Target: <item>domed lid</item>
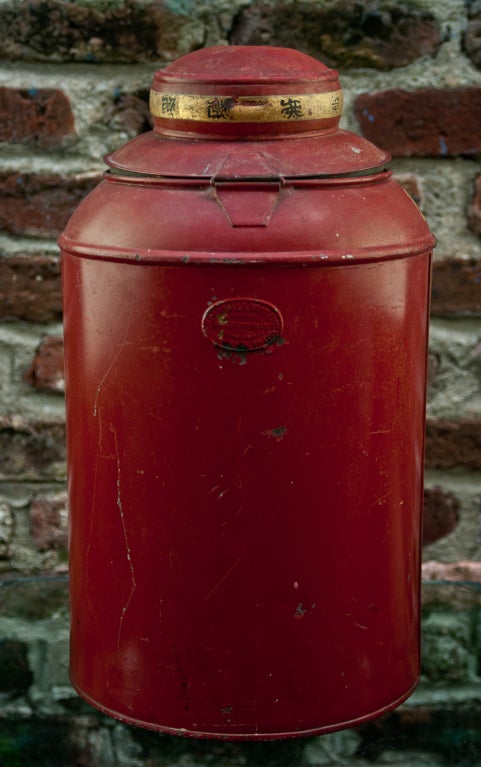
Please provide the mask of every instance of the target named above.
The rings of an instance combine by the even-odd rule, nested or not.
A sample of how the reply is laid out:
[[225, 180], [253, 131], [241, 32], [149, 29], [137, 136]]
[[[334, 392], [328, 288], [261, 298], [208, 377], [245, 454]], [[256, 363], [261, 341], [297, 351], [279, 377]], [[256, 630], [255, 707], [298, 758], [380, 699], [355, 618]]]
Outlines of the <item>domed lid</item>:
[[337, 72], [314, 59], [293, 49], [255, 46], [221, 46], [198, 50], [185, 56], [154, 74], [150, 99], [150, 107], [154, 122], [154, 131], [136, 138], [105, 159], [116, 170], [168, 176], [251, 178], [333, 175], [371, 171], [384, 166], [390, 156], [365, 140], [338, 128], [343, 99]]
[[342, 94], [337, 73], [319, 62], [295, 50], [279, 48], [223, 46], [199, 50], [184, 57], [154, 75], [151, 93], [150, 106], [156, 132], [163, 134], [198, 134], [205, 138], [274, 135], [331, 129], [337, 126], [342, 109]]

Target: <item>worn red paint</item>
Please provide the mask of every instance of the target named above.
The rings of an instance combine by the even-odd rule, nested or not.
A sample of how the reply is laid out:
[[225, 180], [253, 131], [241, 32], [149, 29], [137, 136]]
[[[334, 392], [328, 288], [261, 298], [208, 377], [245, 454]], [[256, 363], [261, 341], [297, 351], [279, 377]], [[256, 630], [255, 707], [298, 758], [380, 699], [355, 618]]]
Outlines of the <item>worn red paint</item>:
[[388, 156], [365, 140], [337, 128], [340, 99], [337, 74], [301, 53], [275, 48], [222, 47], [195, 52], [154, 76], [155, 132], [135, 139], [108, 158], [112, 173], [82, 203], [62, 235], [71, 537], [71, 676], [77, 691], [99, 709], [125, 721], [170, 733], [226, 739], [268, 739], [320, 733], [353, 725], [392, 708], [412, 691], [419, 674], [419, 574], [428, 300], [433, 239], [413, 202], [384, 168]]

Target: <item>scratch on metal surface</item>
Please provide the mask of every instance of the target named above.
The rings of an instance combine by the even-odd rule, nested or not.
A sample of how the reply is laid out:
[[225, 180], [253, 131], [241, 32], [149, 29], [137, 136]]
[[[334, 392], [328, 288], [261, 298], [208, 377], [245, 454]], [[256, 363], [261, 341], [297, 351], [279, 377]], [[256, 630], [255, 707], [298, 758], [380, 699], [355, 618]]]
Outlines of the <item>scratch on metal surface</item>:
[[378, 506], [383, 505], [383, 504], [390, 495], [392, 495], [392, 490], [377, 498], [378, 499], [371, 504], [370, 504], [369, 508], [373, 508], [374, 506]]
[[98, 402], [101, 391], [106, 381], [127, 343], [127, 337], [130, 329], [131, 317], [131, 312], [128, 318], [123, 341], [121, 342], [117, 351], [106, 370], [97, 387], [94, 401], [93, 416], [96, 417], [98, 409]]
[[114, 426], [110, 423], [110, 428], [113, 434], [115, 447], [117, 470], [117, 504], [120, 514], [123, 534], [126, 550], [126, 557], [129, 565], [131, 580], [131, 589], [125, 605], [122, 609], [117, 637], [117, 651], [120, 647], [120, 639], [124, 620], [137, 586], [131, 554], [121, 495], [121, 472], [120, 457], [117, 434]]
[[[204, 602], [208, 601], [217, 591], [242, 561], [249, 551], [251, 538], [256, 535], [259, 526], [264, 523], [269, 524], [270, 521], [275, 513], [275, 509], [266, 517], [263, 513], [259, 513], [244, 541], [244, 545], [242, 550], [237, 558], [234, 562], [222, 576], [204, 598]], [[244, 507], [244, 503], [241, 504], [236, 515], [240, 514]]]
[[97, 447], [97, 451], [92, 490], [92, 499], [90, 515], [90, 521], [88, 539], [88, 545], [85, 554], [85, 561], [86, 565], [85, 572], [85, 590], [88, 607], [98, 630], [98, 635], [103, 645], [103, 636], [91, 597], [90, 586], [90, 577], [91, 570], [89, 566], [90, 555], [94, 536], [94, 527], [96, 518], [95, 513], [95, 507], [97, 491], [98, 470], [101, 451], [102, 431], [102, 420], [100, 416], [99, 423], [99, 434]]
[[215, 485], [210, 492], [210, 494], [216, 493], [216, 496], [218, 500], [222, 499], [226, 494], [230, 492], [231, 488], [222, 489], [221, 485]]
[[121, 345], [101, 379], [97, 388], [94, 402], [93, 415], [95, 417], [97, 416], [98, 406], [98, 402], [101, 390], [108, 376], [113, 368], [121, 353], [125, 345]]
[[244, 503], [241, 503], [240, 507], [230, 520], [229, 518], [222, 523], [221, 522], [221, 527], [224, 527], [230, 524], [235, 520], [236, 520], [243, 510], [244, 506]]
[[212, 596], [220, 587], [224, 582], [231, 574], [240, 563], [246, 554], [247, 552], [247, 548], [245, 548], [233, 564], [224, 574], [216, 584], [206, 596], [204, 599], [204, 602], [208, 601]]
[[368, 630], [368, 627], [365, 625], [359, 623], [355, 621], [353, 621], [353, 624], [357, 627], [363, 630]]

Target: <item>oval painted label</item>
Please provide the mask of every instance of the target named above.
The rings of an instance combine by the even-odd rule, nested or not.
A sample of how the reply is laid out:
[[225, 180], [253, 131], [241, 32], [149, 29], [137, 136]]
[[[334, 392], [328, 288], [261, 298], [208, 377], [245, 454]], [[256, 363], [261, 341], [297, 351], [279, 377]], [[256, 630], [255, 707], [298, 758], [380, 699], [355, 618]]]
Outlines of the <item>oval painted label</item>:
[[260, 299], [239, 297], [216, 301], [209, 306], [202, 317], [202, 330], [204, 334], [213, 344], [226, 350], [238, 352], [245, 352], [265, 349], [280, 340], [283, 326], [282, 314], [274, 305]]

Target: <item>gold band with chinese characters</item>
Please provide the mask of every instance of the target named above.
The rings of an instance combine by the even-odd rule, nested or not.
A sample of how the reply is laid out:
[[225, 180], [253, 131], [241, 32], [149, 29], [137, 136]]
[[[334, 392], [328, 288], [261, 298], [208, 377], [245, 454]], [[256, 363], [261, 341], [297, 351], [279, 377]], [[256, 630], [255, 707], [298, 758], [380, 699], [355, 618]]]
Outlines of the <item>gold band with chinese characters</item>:
[[343, 94], [341, 90], [314, 94], [256, 95], [249, 96], [193, 95], [160, 92], [152, 90], [150, 94], [150, 109], [153, 116], [159, 118], [214, 123], [262, 123], [315, 121], [338, 117], [342, 111]]

